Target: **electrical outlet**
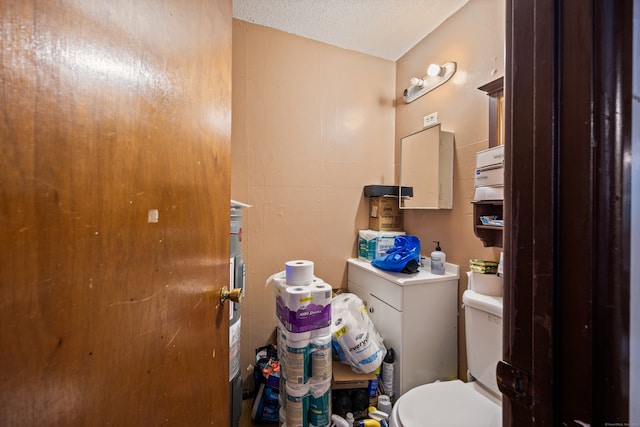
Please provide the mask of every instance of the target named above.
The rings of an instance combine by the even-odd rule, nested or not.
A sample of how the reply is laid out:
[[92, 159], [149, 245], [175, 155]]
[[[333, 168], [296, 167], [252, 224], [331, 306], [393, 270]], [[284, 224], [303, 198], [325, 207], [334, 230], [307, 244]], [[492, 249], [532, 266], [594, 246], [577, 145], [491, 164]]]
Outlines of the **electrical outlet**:
[[438, 120], [438, 114], [439, 113], [435, 112], [423, 117], [423, 128], [426, 128], [434, 125], [437, 124]]

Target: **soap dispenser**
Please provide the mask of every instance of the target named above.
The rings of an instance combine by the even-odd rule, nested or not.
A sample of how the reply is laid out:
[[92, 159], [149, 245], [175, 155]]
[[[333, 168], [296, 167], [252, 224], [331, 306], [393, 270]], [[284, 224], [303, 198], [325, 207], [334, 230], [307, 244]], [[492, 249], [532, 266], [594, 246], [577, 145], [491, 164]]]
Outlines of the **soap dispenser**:
[[443, 275], [445, 274], [445, 270], [446, 254], [443, 252], [441, 250], [439, 241], [434, 241], [436, 244], [435, 250], [431, 254], [431, 274]]

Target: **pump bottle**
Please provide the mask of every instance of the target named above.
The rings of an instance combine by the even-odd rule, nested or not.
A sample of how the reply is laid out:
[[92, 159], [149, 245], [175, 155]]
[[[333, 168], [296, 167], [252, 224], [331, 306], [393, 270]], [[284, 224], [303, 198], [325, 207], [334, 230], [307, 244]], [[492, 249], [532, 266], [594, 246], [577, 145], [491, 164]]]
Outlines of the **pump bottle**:
[[434, 241], [436, 244], [435, 250], [431, 254], [431, 274], [444, 275], [445, 273], [446, 254], [443, 252], [441, 250], [439, 241]]

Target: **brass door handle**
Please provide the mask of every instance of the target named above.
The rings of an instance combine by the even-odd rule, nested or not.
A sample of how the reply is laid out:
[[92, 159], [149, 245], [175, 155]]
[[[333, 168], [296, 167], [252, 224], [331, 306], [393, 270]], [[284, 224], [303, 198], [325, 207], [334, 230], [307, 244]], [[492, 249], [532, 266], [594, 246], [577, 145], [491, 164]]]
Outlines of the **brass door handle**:
[[223, 306], [227, 300], [231, 300], [232, 302], [241, 303], [244, 296], [243, 288], [235, 288], [230, 291], [226, 285], [220, 290], [220, 302]]

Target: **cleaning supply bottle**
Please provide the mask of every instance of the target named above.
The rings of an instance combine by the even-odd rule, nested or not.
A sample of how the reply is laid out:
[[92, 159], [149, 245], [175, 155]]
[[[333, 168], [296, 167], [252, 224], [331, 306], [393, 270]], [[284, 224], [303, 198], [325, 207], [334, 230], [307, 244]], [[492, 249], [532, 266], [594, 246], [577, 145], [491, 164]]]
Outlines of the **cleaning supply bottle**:
[[333, 422], [330, 427], [351, 427], [345, 419], [340, 416], [336, 414], [332, 414], [331, 418]]
[[434, 241], [436, 244], [435, 250], [431, 254], [431, 274], [444, 275], [445, 273], [446, 254], [443, 252], [441, 250], [439, 241]]
[[390, 415], [392, 410], [392, 405], [390, 399], [388, 395], [379, 395], [378, 398], [378, 409], [388, 415]]
[[346, 414], [346, 418], [347, 424], [349, 427], [353, 427], [355, 422], [353, 413], [349, 412]]
[[383, 360], [382, 367], [382, 383], [384, 390], [386, 394], [389, 398], [393, 398], [394, 394], [394, 371], [395, 353], [393, 348], [389, 348]]

